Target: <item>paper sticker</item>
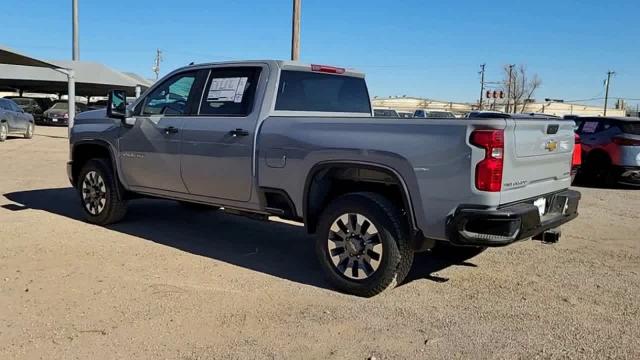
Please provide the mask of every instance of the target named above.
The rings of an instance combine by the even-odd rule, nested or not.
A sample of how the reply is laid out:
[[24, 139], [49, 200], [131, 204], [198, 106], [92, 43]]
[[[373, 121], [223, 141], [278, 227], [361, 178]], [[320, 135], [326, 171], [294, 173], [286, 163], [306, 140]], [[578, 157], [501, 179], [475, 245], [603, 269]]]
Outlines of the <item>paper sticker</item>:
[[598, 125], [598, 122], [587, 122], [583, 125], [582, 132], [587, 133], [594, 133]]
[[207, 97], [207, 101], [232, 102], [241, 102], [243, 97], [248, 77], [235, 77], [233, 78], [216, 78], [212, 80]]

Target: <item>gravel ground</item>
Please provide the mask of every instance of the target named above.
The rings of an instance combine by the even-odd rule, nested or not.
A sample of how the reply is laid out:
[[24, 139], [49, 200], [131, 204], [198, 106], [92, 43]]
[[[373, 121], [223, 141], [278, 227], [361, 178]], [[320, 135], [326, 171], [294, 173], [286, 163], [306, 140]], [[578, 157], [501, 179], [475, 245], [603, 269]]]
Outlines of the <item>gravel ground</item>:
[[580, 218], [565, 226], [561, 242], [551, 246], [530, 240], [502, 249], [491, 249], [471, 259], [454, 259], [420, 253], [407, 283], [369, 300], [336, 293], [323, 279], [308, 236], [300, 226], [277, 222], [262, 222], [217, 212], [196, 212], [169, 201], [143, 200], [132, 202], [128, 218], [122, 223], [104, 228], [84, 223], [78, 200], [65, 175], [67, 152], [66, 129], [39, 127], [33, 140], [12, 139], [0, 144], [0, 275], [0, 358], [211, 359], [264, 359], [277, 358], [376, 359], [525, 358], [640, 358], [640, 243], [640, 190], [579, 188], [583, 195]]

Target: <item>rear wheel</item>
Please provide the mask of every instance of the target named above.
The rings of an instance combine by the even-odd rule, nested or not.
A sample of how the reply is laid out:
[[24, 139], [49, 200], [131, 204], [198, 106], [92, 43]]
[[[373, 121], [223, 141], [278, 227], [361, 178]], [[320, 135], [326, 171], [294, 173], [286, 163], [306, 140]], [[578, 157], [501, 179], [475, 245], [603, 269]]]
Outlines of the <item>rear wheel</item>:
[[4, 142], [7, 139], [8, 135], [8, 126], [6, 122], [1, 122], [0, 125], [0, 142]]
[[28, 139], [32, 139], [34, 134], [35, 126], [33, 123], [29, 122], [27, 126], [27, 128], [24, 134], [24, 138]]
[[88, 161], [81, 170], [78, 179], [77, 187], [86, 218], [89, 222], [100, 225], [105, 225], [117, 222], [125, 216], [127, 208], [127, 203], [119, 197], [122, 192], [119, 188], [119, 184], [108, 161], [104, 159], [94, 159]]
[[583, 166], [584, 172], [592, 183], [598, 186], [610, 186], [615, 182], [613, 174], [613, 170], [611, 162], [607, 155], [600, 153], [595, 153], [590, 155]]
[[362, 192], [344, 195], [331, 202], [320, 218], [316, 241], [316, 251], [322, 268], [331, 283], [341, 291], [359, 296], [370, 297], [402, 282], [411, 268], [414, 253], [410, 246], [406, 222], [399, 209], [383, 196], [373, 193]]

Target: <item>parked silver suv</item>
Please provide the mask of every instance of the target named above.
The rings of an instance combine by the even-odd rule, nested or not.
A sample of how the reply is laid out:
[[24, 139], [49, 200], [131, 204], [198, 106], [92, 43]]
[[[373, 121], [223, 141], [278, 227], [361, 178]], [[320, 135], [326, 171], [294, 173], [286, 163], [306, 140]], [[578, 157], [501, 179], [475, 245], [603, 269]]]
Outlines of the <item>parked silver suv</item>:
[[578, 123], [580, 123], [577, 132], [582, 139], [583, 159], [582, 170], [583, 174], [601, 185], [611, 184], [615, 182], [631, 185], [640, 185], [640, 118], [624, 117], [580, 117]]
[[20, 135], [29, 139], [33, 137], [34, 129], [35, 128], [33, 115], [27, 113], [22, 109], [12, 100], [1, 98], [0, 101], [0, 142], [4, 142], [9, 135]]

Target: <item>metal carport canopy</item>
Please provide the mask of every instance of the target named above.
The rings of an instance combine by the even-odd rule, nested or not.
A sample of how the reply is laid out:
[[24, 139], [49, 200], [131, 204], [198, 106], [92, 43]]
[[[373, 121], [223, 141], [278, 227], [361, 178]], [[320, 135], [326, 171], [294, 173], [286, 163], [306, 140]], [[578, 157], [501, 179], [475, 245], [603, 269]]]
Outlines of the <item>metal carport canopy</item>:
[[[67, 71], [62, 72], [58, 69], [73, 70], [76, 87], [76, 96], [106, 96], [108, 92], [114, 89], [126, 90], [129, 96], [136, 96], [136, 86], [142, 91], [150, 87], [151, 83], [146, 80], [119, 72], [97, 63], [74, 61], [52, 61], [46, 62], [26, 57], [18, 58], [15, 53], [8, 53], [0, 47], [0, 89], [12, 90], [16, 89], [28, 92], [45, 93], [57, 93], [64, 94], [68, 93], [68, 82]], [[5, 62], [5, 54], [7, 54], [6, 59], [12, 62]]]
[[[31, 57], [17, 52], [6, 47], [0, 46], [0, 66], [26, 66], [32, 68], [42, 68], [47, 69], [67, 75], [68, 95], [69, 109], [75, 109], [75, 94], [74, 73], [72, 69], [66, 69], [54, 64]], [[69, 133], [73, 125], [75, 117], [75, 111], [69, 111]], [[4, 76], [10, 76], [9, 69], [0, 69], [0, 80]]]

